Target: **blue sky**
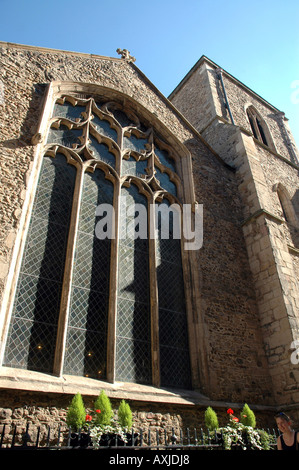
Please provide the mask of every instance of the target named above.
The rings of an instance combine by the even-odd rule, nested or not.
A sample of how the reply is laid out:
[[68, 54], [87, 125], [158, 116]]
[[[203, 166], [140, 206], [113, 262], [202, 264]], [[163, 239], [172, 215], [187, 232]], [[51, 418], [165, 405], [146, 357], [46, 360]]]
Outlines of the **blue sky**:
[[0, 40], [9, 42], [117, 57], [116, 48], [127, 48], [136, 59], [136, 64], [141, 70], [166, 97], [176, 86], [202, 55], [205, 55], [286, 114], [292, 131], [299, 147], [299, 0], [152, 0], [148, 2], [140, 0], [53, 0], [43, 2], [39, 0], [0, 0], [1, 27]]

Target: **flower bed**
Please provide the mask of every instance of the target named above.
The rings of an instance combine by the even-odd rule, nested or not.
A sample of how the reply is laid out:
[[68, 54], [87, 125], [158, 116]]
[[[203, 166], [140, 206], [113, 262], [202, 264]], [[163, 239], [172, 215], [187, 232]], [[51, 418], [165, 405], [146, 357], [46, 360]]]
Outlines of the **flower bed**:
[[[223, 427], [215, 427], [214, 431], [217, 435], [218, 439], [222, 441], [225, 450], [272, 450], [276, 444], [276, 438], [265, 431], [261, 429], [255, 429], [255, 417], [254, 415], [247, 405], [245, 405], [241, 414], [241, 420], [235, 416], [234, 412], [230, 407], [227, 411], [229, 418], [229, 423]], [[211, 420], [211, 411], [209, 411], [209, 421], [206, 426], [211, 429], [209, 424]], [[214, 425], [218, 421], [214, 415], [213, 420]], [[245, 414], [244, 409], [248, 413], [248, 415]]]
[[82, 398], [80, 394], [75, 395], [69, 408], [67, 416], [67, 424], [74, 429], [71, 438], [71, 445], [76, 446], [91, 446], [96, 449], [102, 446], [108, 447], [113, 446], [135, 445], [137, 440], [138, 434], [132, 434], [130, 431], [132, 424], [132, 413], [128, 404], [122, 399], [118, 411], [117, 419], [113, 417], [113, 413], [110, 401], [103, 390], [94, 403], [94, 409], [86, 414]]

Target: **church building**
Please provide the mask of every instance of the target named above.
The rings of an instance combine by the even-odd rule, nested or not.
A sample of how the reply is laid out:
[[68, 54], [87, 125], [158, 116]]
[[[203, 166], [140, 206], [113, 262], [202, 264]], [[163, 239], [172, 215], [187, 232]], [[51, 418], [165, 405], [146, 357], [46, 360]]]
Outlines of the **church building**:
[[80, 392], [88, 404], [104, 389], [115, 403], [124, 398], [131, 403], [136, 425], [179, 422], [183, 425], [203, 425], [203, 411], [210, 405], [224, 414], [229, 405], [238, 411], [247, 402], [265, 424], [273, 425], [273, 415], [280, 409], [299, 419], [299, 153], [284, 113], [203, 55], [167, 99], [139, 69], [129, 51], [117, 49], [115, 58], [1, 42], [0, 121], [1, 126], [0, 159], [0, 412], [7, 423], [16, 422], [16, 408], [22, 421], [29, 413], [34, 423], [58, 423], [75, 393]]

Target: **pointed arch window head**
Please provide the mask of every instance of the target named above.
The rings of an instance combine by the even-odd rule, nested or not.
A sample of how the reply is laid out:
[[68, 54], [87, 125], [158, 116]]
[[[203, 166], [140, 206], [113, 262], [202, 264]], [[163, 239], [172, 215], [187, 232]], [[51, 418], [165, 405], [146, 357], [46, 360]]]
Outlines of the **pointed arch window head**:
[[71, 95], [65, 95], [56, 100], [47, 139], [47, 152], [52, 155], [61, 147], [70, 154], [75, 153], [78, 160], [83, 161], [92, 160], [104, 162], [116, 170], [118, 176], [138, 176], [149, 182], [154, 178], [157, 184], [161, 186], [161, 178], [164, 182], [169, 181], [166, 191], [171, 187], [171, 192], [177, 194], [181, 183], [176, 166], [176, 157], [171, 148], [156, 135], [152, 127], [141, 122], [137, 115], [128, 109], [124, 109], [119, 103], [100, 101], [96, 98], [77, 98]]
[[275, 150], [273, 141], [267, 125], [264, 120], [261, 116], [253, 106], [249, 106], [246, 111], [247, 115], [254, 138], [256, 139], [273, 150]]
[[[140, 119], [127, 105], [90, 95], [62, 94], [55, 100], [50, 121], [28, 235], [15, 298], [6, 348], [4, 364], [11, 367], [19, 367], [58, 374], [77, 375], [112, 381], [117, 380], [140, 383], [191, 388], [187, 318], [185, 303], [184, 270], [181, 251], [181, 240], [150, 239], [149, 227], [145, 226], [145, 236], [138, 223], [138, 216], [131, 206], [149, 211], [151, 207], [169, 200], [182, 205], [185, 201], [180, 162], [172, 147], [157, 134], [153, 126]], [[97, 237], [95, 227], [105, 227], [106, 213], [97, 212], [99, 204], [112, 206], [112, 216], [116, 229], [113, 237]], [[33, 244], [35, 239], [40, 241], [40, 259], [36, 260]], [[49, 316], [47, 300], [54, 297]], [[49, 345], [44, 337], [47, 330], [51, 340]], [[172, 295], [164, 290], [171, 285]], [[156, 234], [161, 230], [158, 223]]]

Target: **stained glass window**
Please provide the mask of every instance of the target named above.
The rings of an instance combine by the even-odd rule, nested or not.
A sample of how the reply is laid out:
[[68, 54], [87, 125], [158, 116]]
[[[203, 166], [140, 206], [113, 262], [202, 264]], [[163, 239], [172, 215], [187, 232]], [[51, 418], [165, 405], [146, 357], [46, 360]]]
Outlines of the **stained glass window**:
[[[131, 110], [99, 97], [60, 96], [55, 104], [50, 122], [44, 155], [21, 266], [6, 348], [5, 365], [26, 368], [51, 373], [59, 366], [61, 373], [109, 380], [108, 374], [111, 369], [110, 357], [113, 357], [114, 380], [152, 384], [153, 365], [151, 337], [154, 330], [159, 338], [160, 370], [161, 386], [190, 388], [190, 368], [181, 245], [172, 228], [176, 217], [170, 212], [170, 237], [163, 237], [162, 223], [164, 214], [158, 218], [158, 239], [149, 242], [148, 211], [149, 205], [158, 195], [163, 204], [178, 197], [177, 185], [180, 179], [176, 171], [175, 158], [166, 144], [156, 144], [155, 130], [140, 121]], [[115, 215], [119, 228], [113, 239], [98, 236], [95, 228], [104, 215], [99, 216], [98, 208], [103, 204], [119, 211]], [[156, 259], [150, 258], [150, 246], [155, 245]], [[154, 296], [158, 294], [159, 308], [152, 304]], [[116, 355], [107, 353], [108, 345], [112, 345]], [[156, 283], [158, 291], [152, 292]], [[155, 324], [152, 317], [160, 319]], [[111, 322], [116, 328], [108, 328]], [[68, 298], [66, 308], [64, 298]]]

